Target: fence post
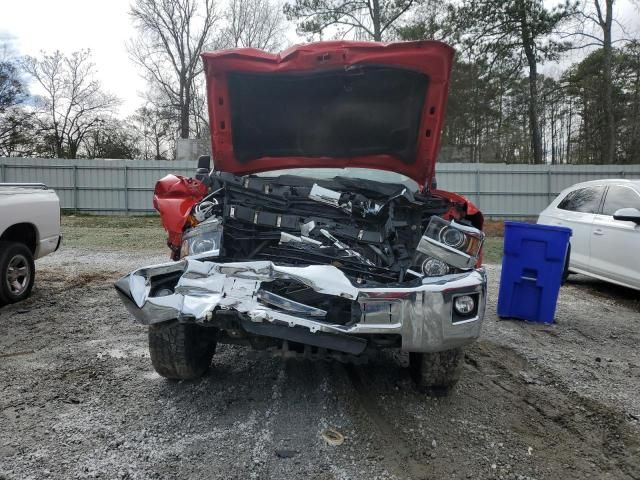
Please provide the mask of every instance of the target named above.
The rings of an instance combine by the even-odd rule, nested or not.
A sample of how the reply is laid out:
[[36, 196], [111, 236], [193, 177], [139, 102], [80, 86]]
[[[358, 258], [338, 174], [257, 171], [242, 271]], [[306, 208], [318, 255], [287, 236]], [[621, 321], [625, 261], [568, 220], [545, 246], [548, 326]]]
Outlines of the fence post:
[[476, 179], [475, 183], [476, 195], [476, 201], [478, 207], [480, 204], [480, 169], [479, 165], [476, 169]]
[[129, 214], [129, 199], [128, 178], [128, 167], [126, 164], [124, 167], [124, 180], [125, 198], [124, 196], [125, 202], [125, 215], [128, 216]]
[[551, 182], [551, 170], [550, 166], [547, 166], [547, 196], [548, 202], [546, 203], [551, 203], [552, 199]]
[[73, 165], [73, 180], [74, 204], [73, 202], [74, 208], [74, 212], [77, 213], [78, 211], [78, 169], [77, 165]]
[[0, 181], [6, 183], [7, 183], [6, 174], [6, 164], [2, 163], [1, 165], [0, 163], [0, 174], [1, 172], [0, 178], [1, 176]]

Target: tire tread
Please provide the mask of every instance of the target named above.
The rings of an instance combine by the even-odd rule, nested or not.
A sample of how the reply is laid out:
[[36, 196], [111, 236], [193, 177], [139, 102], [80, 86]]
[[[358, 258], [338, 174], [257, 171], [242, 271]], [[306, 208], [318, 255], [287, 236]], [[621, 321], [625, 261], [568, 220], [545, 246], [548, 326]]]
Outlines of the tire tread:
[[191, 380], [203, 376], [209, 368], [216, 348], [216, 331], [211, 328], [202, 327], [198, 325], [173, 322], [165, 322], [149, 326], [149, 350], [152, 363], [157, 373], [166, 378], [178, 380]]
[[440, 396], [447, 395], [460, 379], [464, 363], [464, 352], [462, 348], [458, 348], [444, 351], [431, 353], [410, 353], [410, 365], [415, 383], [419, 389], [435, 396]]

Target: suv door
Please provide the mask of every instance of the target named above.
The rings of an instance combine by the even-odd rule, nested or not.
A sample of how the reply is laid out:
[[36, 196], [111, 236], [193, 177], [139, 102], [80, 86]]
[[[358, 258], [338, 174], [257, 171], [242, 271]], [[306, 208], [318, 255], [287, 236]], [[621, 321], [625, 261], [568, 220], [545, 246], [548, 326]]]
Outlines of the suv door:
[[637, 252], [640, 245], [640, 226], [633, 222], [616, 220], [613, 217], [614, 213], [621, 208], [636, 208], [640, 210], [640, 194], [634, 189], [625, 185], [611, 185], [607, 190], [601, 213], [595, 216], [592, 228], [591, 243], [591, 267], [594, 274], [607, 278], [614, 282], [640, 288], [640, 256]]
[[596, 212], [599, 211], [605, 187], [601, 185], [596, 185], [576, 189], [568, 193], [565, 197], [557, 206], [553, 223], [559, 225], [572, 228], [570, 266], [583, 270], [589, 270], [590, 244], [591, 231]]

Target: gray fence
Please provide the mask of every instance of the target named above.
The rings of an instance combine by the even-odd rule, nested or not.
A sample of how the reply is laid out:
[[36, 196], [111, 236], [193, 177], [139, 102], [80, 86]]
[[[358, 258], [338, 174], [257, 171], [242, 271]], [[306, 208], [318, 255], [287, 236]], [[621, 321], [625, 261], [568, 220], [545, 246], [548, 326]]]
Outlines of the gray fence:
[[[111, 214], [140, 214], [153, 212], [152, 193], [156, 180], [169, 173], [176, 173], [190, 176], [194, 173], [195, 161], [72, 160], [23, 158], [0, 158], [0, 182], [42, 182], [55, 189], [58, 193], [63, 208], [79, 212]], [[511, 218], [534, 217], [564, 188], [578, 182], [601, 178], [640, 178], [640, 165], [571, 165], [549, 166], [486, 164], [442, 163], [437, 167], [437, 180], [439, 188], [460, 193], [474, 201], [489, 218]]]
[[61, 201], [62, 208], [83, 213], [122, 214], [140, 214], [153, 212], [152, 197], [153, 188], [157, 180], [169, 173], [174, 173], [191, 176], [195, 169], [195, 161], [173, 161], [85, 160], [39, 159], [32, 158], [24, 159], [0, 158], [0, 182], [41, 182], [56, 190]]

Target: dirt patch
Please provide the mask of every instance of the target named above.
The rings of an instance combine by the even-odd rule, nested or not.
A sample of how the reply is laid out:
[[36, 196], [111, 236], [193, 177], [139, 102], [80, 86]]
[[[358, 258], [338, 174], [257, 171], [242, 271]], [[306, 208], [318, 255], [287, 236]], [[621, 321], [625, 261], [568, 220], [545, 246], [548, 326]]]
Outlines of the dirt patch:
[[500, 220], [485, 220], [483, 230], [487, 236], [492, 237], [503, 237], [504, 233], [504, 221]]
[[[640, 358], [636, 347], [640, 343], [639, 313], [611, 292], [606, 297], [577, 282], [562, 288], [556, 325], [538, 325], [499, 320], [494, 316], [499, 269], [490, 266], [490, 303], [482, 340], [466, 350], [464, 376], [453, 396], [432, 399], [416, 391], [408, 373], [388, 354], [381, 354], [365, 366], [275, 359], [263, 353], [232, 346], [220, 346], [209, 375], [197, 382], [167, 382], [154, 373], [148, 357], [145, 329], [131, 323], [113, 288], [112, 281], [133, 268], [166, 260], [164, 252], [108, 253], [66, 248], [38, 263], [38, 277], [33, 297], [20, 304], [0, 309], [0, 473], [0, 478], [17, 479], [121, 478], [126, 479], [220, 478], [413, 479], [454, 478], [493, 479], [640, 479]], [[321, 436], [326, 428], [336, 428], [345, 438], [343, 445], [329, 446]]]

